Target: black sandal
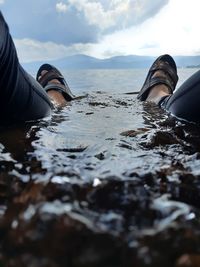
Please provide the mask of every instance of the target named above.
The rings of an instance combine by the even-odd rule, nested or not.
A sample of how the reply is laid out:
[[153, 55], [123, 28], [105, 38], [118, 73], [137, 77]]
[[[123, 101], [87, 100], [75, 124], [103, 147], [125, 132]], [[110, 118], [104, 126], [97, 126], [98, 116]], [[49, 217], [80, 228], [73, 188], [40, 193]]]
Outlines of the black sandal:
[[[55, 90], [61, 92], [66, 100], [69, 101], [73, 100], [75, 97], [72, 93], [66, 81], [63, 76], [58, 69], [53, 66], [49, 64], [43, 64], [39, 69], [36, 76], [36, 80], [38, 81], [45, 90], [46, 92], [50, 90]], [[52, 83], [48, 84], [52, 79], [56, 79], [61, 83]], [[41, 75], [42, 71], [45, 71], [43, 70], [48, 71], [43, 75]]]
[[[170, 55], [165, 54], [157, 58], [153, 64], [152, 65], [148, 73], [145, 81], [137, 97], [138, 100], [144, 101], [147, 99], [150, 89], [154, 86], [159, 84], [163, 84], [167, 86], [169, 89], [170, 94], [172, 94], [176, 86], [178, 79], [176, 63]], [[160, 70], [166, 73], [166, 77], [153, 77], [152, 79], [153, 74], [159, 70]]]

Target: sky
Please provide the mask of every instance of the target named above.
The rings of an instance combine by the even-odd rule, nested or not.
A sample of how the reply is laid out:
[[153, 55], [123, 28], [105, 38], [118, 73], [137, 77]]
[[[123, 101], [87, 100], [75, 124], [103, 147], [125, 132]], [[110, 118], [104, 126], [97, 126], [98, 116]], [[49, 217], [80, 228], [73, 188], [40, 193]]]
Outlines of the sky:
[[112, 56], [127, 55], [140, 55], [157, 56], [164, 53], [168, 53], [172, 55], [200, 55], [200, 40], [199, 35], [200, 15], [199, 17], [200, 4], [200, 0], [90, 0], [0, 0], [0, 8], [8, 24], [17, 49], [21, 63], [57, 59], [76, 54], [84, 54], [99, 58], [107, 58]]

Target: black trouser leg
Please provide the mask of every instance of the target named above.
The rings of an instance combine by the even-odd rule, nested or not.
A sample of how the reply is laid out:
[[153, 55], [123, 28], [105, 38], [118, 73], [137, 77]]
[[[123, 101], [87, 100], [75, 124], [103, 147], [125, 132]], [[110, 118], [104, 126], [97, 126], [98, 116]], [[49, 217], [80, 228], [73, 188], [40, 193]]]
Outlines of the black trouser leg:
[[12, 122], [25, 121], [36, 120], [51, 114], [52, 105], [48, 96], [39, 83], [35, 80], [23, 69], [19, 63], [15, 47], [7, 25], [4, 19], [2, 14], [0, 12], [0, 121], [8, 121]]
[[178, 118], [189, 121], [196, 122], [200, 122], [200, 70], [199, 70], [183, 83], [180, 87], [180, 88], [175, 91], [174, 94], [169, 97], [165, 98], [161, 104], [161, 108], [162, 107], [167, 110], [171, 113]]

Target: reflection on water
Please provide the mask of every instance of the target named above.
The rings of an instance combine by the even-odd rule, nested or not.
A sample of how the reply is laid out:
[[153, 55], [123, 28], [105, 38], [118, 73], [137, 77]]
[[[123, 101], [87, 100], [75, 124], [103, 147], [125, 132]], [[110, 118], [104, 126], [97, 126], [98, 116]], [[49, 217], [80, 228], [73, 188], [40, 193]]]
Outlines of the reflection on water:
[[[125, 94], [139, 89], [146, 73], [141, 70], [84, 70], [76, 72], [69, 71], [65, 72], [73, 91], [80, 95], [89, 94], [61, 110], [55, 110], [52, 117], [36, 123], [13, 127], [1, 130], [0, 139], [1, 160], [0, 171], [0, 228], [1, 238], [0, 261], [7, 266], [145, 266], [175, 266], [175, 262], [184, 254], [198, 254], [200, 249], [199, 241], [200, 175], [200, 149], [199, 126], [181, 123], [168, 116], [165, 112], [151, 104], [141, 104], [136, 99], [136, 94]], [[194, 70], [180, 70], [181, 81]]]

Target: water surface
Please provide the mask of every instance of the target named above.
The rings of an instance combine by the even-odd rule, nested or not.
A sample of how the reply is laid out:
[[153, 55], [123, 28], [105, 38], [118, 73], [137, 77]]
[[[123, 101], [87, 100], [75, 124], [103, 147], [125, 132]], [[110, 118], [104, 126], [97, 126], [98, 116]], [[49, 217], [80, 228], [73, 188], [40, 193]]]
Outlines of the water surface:
[[[0, 135], [1, 153], [0, 196], [1, 202], [0, 211], [1, 248], [1, 262], [7, 266], [142, 266], [179, 266], [178, 263], [185, 254], [199, 254], [200, 250], [199, 218], [200, 196], [199, 190], [200, 158], [199, 126], [179, 122], [152, 104], [138, 102], [134, 93], [140, 89], [146, 74], [146, 70], [78, 70], [63, 72], [72, 90], [75, 94], [83, 97], [74, 101], [63, 109], [54, 111], [52, 117], [35, 123], [12, 127], [2, 130]], [[179, 69], [180, 84], [196, 70], [192, 69]]]

